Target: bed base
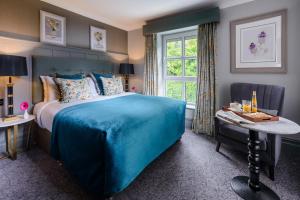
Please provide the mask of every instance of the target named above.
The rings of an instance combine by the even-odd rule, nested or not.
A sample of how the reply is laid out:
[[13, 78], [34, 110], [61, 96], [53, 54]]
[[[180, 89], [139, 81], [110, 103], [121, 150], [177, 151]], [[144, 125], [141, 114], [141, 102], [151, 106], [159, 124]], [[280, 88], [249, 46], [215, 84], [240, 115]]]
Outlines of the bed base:
[[46, 129], [41, 128], [35, 121], [34, 123], [34, 139], [38, 147], [39, 147], [43, 150], [50, 155], [51, 135], [51, 132], [50, 132]]

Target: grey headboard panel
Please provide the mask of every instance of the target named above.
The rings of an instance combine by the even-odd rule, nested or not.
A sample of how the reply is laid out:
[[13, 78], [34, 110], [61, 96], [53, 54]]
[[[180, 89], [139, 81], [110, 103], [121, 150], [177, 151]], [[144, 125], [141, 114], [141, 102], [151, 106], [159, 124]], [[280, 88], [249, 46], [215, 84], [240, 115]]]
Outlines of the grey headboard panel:
[[87, 73], [91, 72], [114, 73], [114, 65], [111, 61], [107, 60], [91, 60], [79, 58], [63, 57], [53, 57], [37, 56], [33, 56], [32, 59], [32, 100], [33, 104], [43, 101], [43, 97], [42, 84], [40, 78], [41, 75], [50, 75], [55, 73], [68, 74], [80, 73], [81, 72]]

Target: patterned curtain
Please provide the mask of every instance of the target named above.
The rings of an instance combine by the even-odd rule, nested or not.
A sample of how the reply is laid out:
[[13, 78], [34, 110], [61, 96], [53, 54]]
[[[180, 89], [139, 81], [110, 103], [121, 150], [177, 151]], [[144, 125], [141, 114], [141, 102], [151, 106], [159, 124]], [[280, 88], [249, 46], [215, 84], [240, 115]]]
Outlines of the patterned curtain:
[[197, 90], [196, 107], [194, 115], [193, 124], [192, 130], [196, 133], [203, 133], [209, 135], [214, 135], [214, 126], [215, 104], [215, 65], [216, 43], [216, 23], [209, 23], [207, 24], [199, 25], [198, 30], [198, 63], [197, 86]]
[[144, 94], [147, 95], [152, 95], [156, 96], [158, 93], [158, 75], [157, 56], [157, 38], [156, 34], [149, 34], [151, 35], [146, 35], [145, 46], [145, 59], [144, 78]]

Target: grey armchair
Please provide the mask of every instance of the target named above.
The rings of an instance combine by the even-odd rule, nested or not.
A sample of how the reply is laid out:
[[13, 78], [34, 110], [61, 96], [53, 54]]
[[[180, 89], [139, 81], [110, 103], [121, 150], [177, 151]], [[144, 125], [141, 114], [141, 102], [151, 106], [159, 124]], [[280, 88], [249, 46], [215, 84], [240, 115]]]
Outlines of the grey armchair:
[[[273, 114], [281, 115], [284, 98], [284, 94], [285, 88], [280, 86], [270, 85], [257, 84], [245, 83], [233, 83], [231, 86], [231, 102], [240, 102], [240, 104], [242, 100], [250, 100], [252, 95], [252, 91], [256, 90], [257, 94], [258, 108], [267, 110]], [[217, 142], [216, 151], [218, 152], [222, 143], [229, 145], [232, 147], [244, 152], [248, 152], [247, 144], [248, 134], [249, 134], [247, 129], [241, 128], [236, 126], [223, 123], [216, 118], [215, 119], [215, 138]], [[280, 155], [281, 149], [281, 136], [265, 133], [259, 133], [260, 146], [261, 156], [261, 162], [267, 166], [269, 178], [274, 180], [274, 171]]]

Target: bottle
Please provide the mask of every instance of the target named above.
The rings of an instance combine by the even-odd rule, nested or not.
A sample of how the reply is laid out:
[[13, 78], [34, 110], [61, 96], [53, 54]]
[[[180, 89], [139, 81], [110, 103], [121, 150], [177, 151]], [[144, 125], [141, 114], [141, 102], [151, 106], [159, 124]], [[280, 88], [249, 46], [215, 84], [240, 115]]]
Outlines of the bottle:
[[258, 112], [257, 111], [257, 102], [256, 91], [253, 91], [251, 104], [252, 104], [251, 110], [252, 109], [251, 111], [254, 113]]

